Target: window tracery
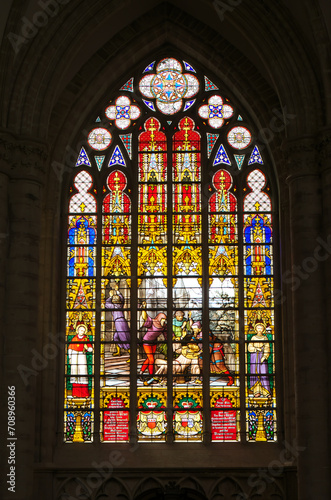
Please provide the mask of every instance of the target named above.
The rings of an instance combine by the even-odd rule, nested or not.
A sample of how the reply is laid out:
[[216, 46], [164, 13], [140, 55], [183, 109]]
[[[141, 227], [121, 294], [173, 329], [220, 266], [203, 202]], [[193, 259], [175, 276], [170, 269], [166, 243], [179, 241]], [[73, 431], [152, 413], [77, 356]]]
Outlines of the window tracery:
[[139, 82], [132, 76], [105, 109], [103, 119], [97, 119], [77, 160], [68, 203], [66, 349], [64, 442], [92, 442], [95, 427], [100, 430], [100, 440], [104, 442], [127, 442], [132, 435], [143, 441], [202, 441], [208, 428], [212, 441], [276, 441], [276, 417], [273, 280], [273, 214], [268, 172], [251, 127], [225, 95], [207, 76], [200, 76], [190, 63], [169, 57], [145, 67]]

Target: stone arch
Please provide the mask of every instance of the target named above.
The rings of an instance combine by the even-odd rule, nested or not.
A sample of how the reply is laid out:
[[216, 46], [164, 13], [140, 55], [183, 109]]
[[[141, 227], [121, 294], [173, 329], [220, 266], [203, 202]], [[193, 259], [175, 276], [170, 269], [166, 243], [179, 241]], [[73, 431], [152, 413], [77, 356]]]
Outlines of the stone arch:
[[56, 494], [56, 500], [66, 500], [69, 498], [80, 498], [83, 494], [86, 498], [90, 498], [91, 491], [86, 484], [84, 478], [79, 477], [75, 476], [68, 476], [63, 482], [59, 488]]
[[[53, 179], [55, 174], [52, 168], [50, 168], [48, 173], [49, 177], [48, 186], [48, 193], [45, 198], [47, 206], [54, 208], [57, 204], [59, 207], [60, 199], [59, 194], [61, 189], [54, 189], [54, 182], [52, 182], [52, 177]], [[169, 50], [174, 50], [173, 46], [168, 44], [158, 49], [165, 52], [165, 47], [169, 47]], [[130, 77], [130, 73], [123, 78], [122, 83], [124, 83]], [[64, 142], [61, 142], [62, 148], [58, 146], [57, 149], [60, 150], [65, 150]], [[136, 67], [139, 62], [140, 67], [145, 68], [140, 61], [135, 65]], [[62, 138], [61, 136], [61, 141], [63, 141], [66, 135], [64, 131]], [[80, 110], [84, 109], [83, 106], [83, 102], [81, 102]], [[68, 127], [72, 123], [69, 119], [68, 121]], [[77, 105], [74, 111], [78, 113]], [[77, 132], [77, 127], [75, 127], [75, 132], [79, 133], [79, 129]], [[46, 281], [44, 286], [48, 287], [48, 283]], [[87, 100], [87, 95], [85, 91], [84, 96]], [[107, 94], [111, 97], [111, 91]], [[46, 229], [50, 231], [53, 229], [52, 228]], [[185, 54], [181, 57], [185, 58]], [[117, 85], [116, 89], [120, 88]], [[103, 97], [104, 102], [106, 97]], [[153, 54], [150, 54], [151, 58]], [[97, 109], [95, 112], [97, 113]], [[65, 126], [67, 127], [67, 123]], [[55, 197], [59, 197], [56, 199]]]
[[[49, 121], [49, 139], [52, 143], [50, 150], [52, 158], [51, 166], [48, 170], [48, 178], [47, 185], [51, 188], [45, 198], [49, 205], [53, 207], [57, 205], [58, 201], [59, 189], [54, 189], [54, 185], [59, 186], [61, 165], [65, 167], [67, 161], [65, 157], [66, 149], [69, 145], [69, 150], [78, 145], [87, 120], [87, 116], [104, 103], [107, 97], [118, 91], [119, 82], [124, 82], [131, 70], [138, 66], [142, 67], [143, 61], [148, 57], [147, 52], [142, 55], [144, 59], [138, 61], [137, 54], [133, 57], [130, 43], [125, 52], [121, 53], [119, 47], [117, 47], [119, 53], [113, 59], [112, 68], [120, 67], [121, 75], [114, 71], [111, 83], [107, 77], [109, 70], [109, 65], [105, 64], [95, 70], [93, 81], [88, 85], [81, 84], [79, 96], [73, 100], [72, 90], [70, 86], [63, 91], [56, 104], [51, 115], [42, 119], [40, 125], [47, 129], [46, 125]], [[199, 55], [198, 46], [203, 47], [202, 39], [197, 40], [192, 34], [188, 37], [183, 27], [177, 27], [171, 37], [173, 39], [184, 40], [186, 36], [186, 43], [184, 55], [189, 54], [189, 46], [194, 48], [196, 58], [200, 60], [200, 65], [208, 62], [207, 55]], [[259, 85], [259, 96], [252, 83], [246, 91], [253, 101], [257, 104], [254, 112], [257, 116], [261, 112], [257, 126], [263, 122], [263, 109], [267, 107], [277, 106], [277, 100], [276, 96], [263, 102], [261, 98], [262, 91]], [[172, 31], [170, 28], [159, 35], [159, 40], [161, 44], [156, 53], [177, 50], [176, 46], [166, 41]], [[226, 60], [224, 56], [215, 56], [213, 75], [215, 74], [220, 78], [225, 75], [217, 68], [222, 68], [222, 61]], [[145, 34], [136, 37], [136, 44], [140, 47], [146, 47]], [[243, 88], [244, 72], [238, 72], [235, 81]], [[84, 69], [76, 75], [75, 80], [84, 81]], [[243, 89], [238, 87], [237, 100], [244, 99]], [[265, 83], [265, 95], [270, 94], [270, 88]], [[124, 70], [120, 61], [121, 57], [127, 62]], [[251, 107], [250, 112], [254, 111], [247, 99], [243, 106]], [[232, 85], [232, 92], [234, 88], [228, 77], [224, 84]], [[249, 69], [248, 60], [244, 68]], [[151, 58], [155, 53], [156, 52], [149, 52]], [[45, 98], [46, 103], [52, 99]], [[267, 116], [264, 121], [267, 125]], [[228, 60], [226, 66], [230, 66]], [[106, 89], [108, 83], [110, 89]], [[53, 197], [57, 195], [57, 201]], [[88, 67], [86, 72], [90, 73]]]
[[[173, 27], [200, 41], [204, 40], [200, 58], [206, 62], [211, 59], [207, 65], [216, 65], [221, 68], [226, 66], [227, 58], [223, 56], [219, 65], [210, 56], [208, 45], [214, 47], [213, 52], [227, 52], [237, 63], [239, 55], [240, 64], [248, 68], [242, 55], [214, 29], [202, 24], [192, 13], [184, 12], [170, 2], [163, 2], [157, 6], [153, 5], [141, 16], [135, 14], [130, 17], [130, 9], [126, 9], [126, 19], [118, 15], [118, 25], [124, 27], [116, 36], [104, 43], [102, 47], [98, 47], [93, 27], [96, 23], [109, 23], [113, 12], [106, 0], [100, 0], [92, 5], [87, 1], [81, 2], [77, 10], [78, 2], [73, 1], [48, 23], [47, 30], [40, 42], [38, 35], [18, 55], [14, 70], [15, 74], [14, 83], [4, 93], [4, 99], [13, 102], [16, 109], [7, 110], [6, 114], [9, 127], [27, 133], [33, 130], [42, 136], [48, 128], [52, 108], [61, 93], [61, 86], [65, 80], [53, 77], [66, 72], [72, 76], [67, 83], [72, 90], [79, 84], [79, 71], [72, 75], [68, 70], [69, 60], [75, 67], [75, 58], [81, 61], [83, 68], [87, 63], [88, 51], [83, 54], [73, 53], [78, 50], [77, 44], [90, 42], [95, 67], [108, 61], [107, 46], [109, 46], [111, 59], [119, 49], [119, 44], [126, 45], [139, 40], [142, 34], [149, 35], [149, 42], [146, 46], [151, 47], [150, 32], [157, 37], [162, 29], [169, 33]], [[298, 120], [297, 127], [304, 122], [309, 124], [313, 127], [317, 120], [321, 121], [321, 106], [318, 86], [307, 55], [302, 45], [289, 29], [289, 21], [285, 12], [276, 5], [270, 5], [267, 10], [261, 12], [261, 5], [243, 5], [227, 16], [227, 22], [239, 35], [240, 31], [245, 32], [252, 43], [257, 45], [261, 35], [257, 36], [256, 29], [257, 20], [265, 19], [262, 28], [265, 43], [259, 49], [266, 80], [270, 72], [273, 87], [281, 102], [290, 111], [302, 109], [302, 120]], [[40, 124], [36, 124], [35, 110], [44, 108], [44, 116]], [[257, 79], [257, 72], [250, 64], [249, 78], [244, 81]], [[175, 42], [182, 49], [186, 37], [180, 36]], [[256, 82], [260, 92], [262, 81], [259, 77]], [[209, 5], [210, 12], [215, 18], [215, 8]], [[292, 49], [290, 57], [286, 47], [291, 44]], [[136, 47], [145, 47], [146, 44], [135, 43]], [[88, 4], [88, 8], [84, 8], [84, 3]], [[114, 0], [115, 12], [117, 4]], [[208, 44], [208, 40], [212, 40], [212, 44]], [[58, 44], [59, 50], [54, 49]]]
[[252, 500], [284, 500], [287, 498], [279, 485], [278, 485], [276, 481], [270, 478], [269, 482], [261, 478], [260, 484], [252, 489], [249, 498]]
[[129, 492], [125, 484], [121, 479], [117, 478], [110, 478], [104, 482], [97, 493], [95, 497], [96, 500], [129, 500], [130, 496]]
[[174, 481], [170, 481], [161, 488], [155, 488], [145, 491], [134, 496], [134, 500], [208, 500], [204, 493], [195, 489], [184, 487]]
[[178, 484], [181, 488], [189, 490], [193, 490], [199, 492], [199, 494], [204, 495], [205, 495], [205, 491], [200, 481], [199, 481], [195, 478], [191, 476], [188, 476], [178, 480]]
[[243, 490], [238, 481], [231, 477], [224, 477], [217, 483], [213, 489], [211, 496], [210, 495], [211, 500], [236, 500], [243, 494]]
[[[53, 144], [51, 148], [52, 161], [56, 168], [49, 168], [48, 174], [49, 178], [47, 184], [51, 187], [46, 199], [54, 208], [54, 195], [58, 196], [59, 190], [54, 190], [54, 183], [60, 187], [61, 175], [57, 176], [58, 170], [56, 165], [68, 167], [73, 162], [72, 155], [73, 150], [79, 150], [81, 137], [85, 132], [85, 125], [91, 113], [103, 107], [106, 100], [117, 93], [120, 85], [124, 83], [134, 69], [138, 67], [142, 68], [145, 62], [151, 57], [155, 57], [160, 54], [179, 52], [175, 46], [167, 40], [172, 30], [170, 29], [160, 35], [161, 46], [155, 51], [150, 51], [142, 54], [143, 58], [138, 61], [136, 53], [134, 62], [129, 46], [126, 51], [115, 56], [111, 67], [116, 67], [121, 57], [125, 59], [126, 63], [125, 71], [120, 65], [121, 72], [120, 76], [115, 72], [111, 83], [107, 77], [110, 68], [107, 64], [99, 68], [95, 79], [90, 86], [82, 86], [78, 96], [75, 100], [71, 99], [72, 95], [70, 89], [66, 88], [53, 111], [52, 116], [56, 116], [57, 124], [50, 124], [49, 130]], [[197, 64], [200, 57], [200, 65], [211, 78], [216, 77], [220, 78], [225, 77], [224, 85], [240, 104], [251, 116], [253, 125], [257, 129], [267, 127], [270, 115], [265, 115], [265, 108], [280, 107], [277, 97], [265, 82], [263, 92], [260, 85], [258, 93], [254, 87], [254, 82], [247, 82], [244, 77], [244, 71], [237, 70], [233, 67], [234, 80], [223, 74], [221, 70], [223, 57], [215, 55], [214, 62], [215, 68], [208, 73], [207, 60], [198, 53], [198, 47], [203, 45], [192, 36], [187, 38], [188, 42], [181, 53], [182, 57], [189, 57], [189, 46], [194, 47]], [[171, 35], [172, 40], [179, 34], [181, 40], [187, 35], [186, 31], [181, 28]], [[135, 40], [139, 47], [146, 47], [144, 35]], [[275, 134], [278, 148], [275, 150], [279, 153], [279, 147], [283, 138], [283, 134]], [[76, 77], [83, 82], [83, 71]], [[109, 89], [106, 89], [105, 81], [109, 83]], [[248, 60], [244, 68], [249, 69]], [[255, 102], [255, 108], [251, 103]], [[271, 92], [272, 98], [268, 97]], [[132, 68], [129, 67], [132, 61]]]
[[[75, 134], [83, 129], [87, 117], [92, 111], [102, 104], [106, 96], [118, 91], [119, 85], [136, 67], [143, 67], [144, 62], [150, 57], [157, 57], [159, 53], [163, 54], [167, 51], [180, 53], [186, 55], [195, 61], [208, 72], [211, 76], [216, 75], [232, 93], [235, 93], [236, 100], [241, 102], [261, 126], [267, 125], [268, 115], [263, 122], [264, 108], [280, 107], [278, 98], [266, 82], [256, 81], [254, 77], [247, 81], [245, 73], [253, 70], [249, 61], [242, 61], [240, 66], [235, 64], [242, 56], [232, 48], [232, 53], [236, 52], [232, 62], [223, 55], [214, 53], [212, 66], [205, 52], [213, 50], [204, 40], [193, 33], [189, 33], [183, 26], [170, 25], [166, 30], [162, 25], [162, 21], [158, 20], [158, 24], [155, 29], [158, 33], [156, 41], [158, 46], [156, 50], [146, 42], [146, 32], [138, 33], [133, 42], [141, 49], [132, 56], [132, 44], [122, 45], [116, 44], [117, 54], [112, 57], [108, 56], [106, 63], [96, 68], [92, 58], [85, 64], [85, 69], [77, 73], [71, 85], [64, 89], [52, 111], [53, 115], [57, 115], [57, 122], [51, 119], [49, 131], [49, 137], [56, 141], [56, 147], [61, 145], [61, 137], [57, 140], [59, 124], [62, 131], [61, 136], [66, 137], [69, 142], [77, 140]], [[83, 86], [84, 71], [92, 72], [92, 80], [89, 86]], [[115, 42], [104, 45], [102, 50], [103, 54], [110, 52]], [[223, 40], [224, 48], [230, 50], [230, 45]], [[71, 124], [75, 124], [74, 128], [67, 126], [69, 116]], [[112, 70], [112, 80], [108, 75], [110, 66]], [[78, 95], [74, 99], [73, 84]], [[62, 123], [58, 121], [62, 115]], [[177, 46], [180, 41], [180, 51]], [[95, 54], [96, 58], [101, 51]], [[252, 106], [252, 101], [257, 104]], [[259, 91], [255, 91], [258, 85]], [[121, 62], [124, 58], [125, 64]]]
[[155, 491], [153, 490], [161, 491], [163, 486], [161, 480], [156, 477], [149, 476], [151, 477], [145, 477], [140, 481], [135, 490], [133, 496], [134, 500], [137, 496], [137, 498], [144, 493], [150, 491]]

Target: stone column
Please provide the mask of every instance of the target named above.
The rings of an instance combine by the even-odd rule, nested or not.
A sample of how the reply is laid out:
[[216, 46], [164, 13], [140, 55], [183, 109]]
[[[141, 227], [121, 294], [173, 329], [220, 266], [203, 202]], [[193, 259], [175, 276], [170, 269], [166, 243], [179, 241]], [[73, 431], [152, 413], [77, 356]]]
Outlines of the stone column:
[[[8, 173], [8, 165], [5, 154], [1, 147], [0, 141], [0, 333], [1, 331], [0, 340], [0, 380], [3, 381], [5, 373], [3, 360], [5, 354], [4, 349], [5, 345], [4, 330], [4, 317], [6, 289], [6, 266], [8, 246], [9, 237], [8, 218], [8, 184], [9, 180]], [[7, 437], [7, 388], [2, 382], [0, 394], [2, 395], [0, 401], [0, 406], [2, 410], [0, 413], [0, 438], [1, 447], [0, 454], [0, 470], [5, 472], [2, 479], [5, 483], [7, 479], [5, 475], [9, 472], [7, 460], [8, 461], [6, 443]]]
[[[7, 170], [7, 165], [0, 159], [0, 323], [2, 326], [4, 319], [5, 284], [6, 279], [5, 272], [9, 234], [8, 227], [8, 184], [9, 180]], [[0, 355], [2, 360], [2, 353], [0, 347]]]
[[[6, 160], [9, 167], [8, 200], [9, 204], [9, 241], [6, 268], [6, 288], [3, 333], [4, 338], [3, 353], [3, 364], [4, 414], [7, 406], [7, 387], [15, 386], [15, 421], [13, 425], [15, 431], [7, 442], [13, 442], [15, 475], [15, 495], [8, 488], [9, 484], [5, 484], [1, 498], [24, 498], [29, 500], [32, 496], [33, 469], [36, 456], [36, 435], [38, 431], [35, 420], [36, 402], [36, 375], [38, 371], [38, 361], [35, 361], [34, 350], [40, 351], [41, 335], [37, 330], [38, 318], [38, 298], [40, 222], [45, 168], [45, 161], [47, 157], [45, 146], [28, 140], [23, 141], [7, 136], [0, 137], [1, 157]], [[7, 451], [0, 450], [7, 459], [9, 452], [7, 447]], [[4, 475], [8, 473], [9, 463], [3, 471]]]
[[298, 488], [300, 500], [310, 500], [314, 498], [330, 498], [329, 485], [330, 473], [327, 468], [329, 454], [327, 437], [330, 424], [327, 414], [328, 400], [329, 396], [326, 379], [328, 357], [326, 352], [327, 338], [325, 325], [326, 317], [324, 290], [324, 277], [323, 262], [320, 255], [324, 254], [319, 245], [318, 240], [322, 235], [322, 214], [321, 183], [317, 160], [315, 140], [308, 138], [288, 143], [288, 161], [287, 165], [290, 207], [290, 248], [286, 241], [282, 244], [283, 251], [291, 251], [292, 259], [291, 282], [290, 286], [292, 293], [294, 336], [297, 443], [296, 451], [298, 467]]
[[[331, 129], [321, 132], [321, 141], [319, 145], [322, 185], [323, 207], [323, 217], [324, 235], [322, 244], [325, 257], [325, 284], [324, 291], [325, 295], [326, 321], [327, 342], [325, 348], [327, 351], [327, 368], [328, 370], [326, 383], [328, 382], [329, 403], [328, 414], [329, 424], [331, 420], [331, 399], [330, 395], [331, 391], [331, 307], [331, 224]], [[331, 425], [329, 425], [328, 440], [329, 438], [329, 449], [331, 449]], [[331, 483], [331, 464], [329, 463], [328, 471]]]

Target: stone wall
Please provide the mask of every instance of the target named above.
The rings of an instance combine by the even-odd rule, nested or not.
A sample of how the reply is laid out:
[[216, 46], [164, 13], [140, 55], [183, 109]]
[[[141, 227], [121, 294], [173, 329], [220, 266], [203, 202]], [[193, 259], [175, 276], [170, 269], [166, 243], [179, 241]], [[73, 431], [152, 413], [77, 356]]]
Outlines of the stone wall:
[[[330, 115], [330, 80], [329, 43], [317, 1], [308, 1], [313, 42], [307, 38], [282, 2], [230, 1], [221, 19], [219, 9], [222, 2], [99, 1], [77, 0], [57, 2], [58, 11], [14, 52], [8, 38], [9, 33], [21, 33], [23, 16], [30, 20], [42, 7], [34, 5], [11, 8], [1, 49], [0, 212], [0, 314], [3, 333], [1, 342], [2, 408], [7, 406], [7, 386], [16, 385], [17, 422], [17, 479], [15, 496], [4, 487], [2, 498], [25, 500], [79, 498], [108, 499], [178, 498], [219, 500], [223, 498], [330, 499], [330, 421], [331, 291], [328, 285], [331, 278]], [[131, 69], [155, 59], [167, 51], [189, 58], [219, 80], [255, 123], [256, 133], [270, 153], [279, 191], [279, 232], [282, 240], [279, 252], [278, 287], [281, 292], [278, 308], [281, 337], [278, 349], [280, 387], [280, 441], [274, 445], [255, 444], [166, 446], [162, 450], [148, 443], [133, 452], [129, 446], [120, 449], [124, 463], [116, 463], [117, 448], [100, 444], [63, 446], [62, 399], [63, 333], [60, 328], [63, 309], [63, 195], [72, 167], [72, 154], [77, 152], [88, 118], [130, 73]], [[94, 464], [104, 464], [106, 473], [96, 471]], [[6, 429], [7, 412], [2, 412], [2, 429]], [[5, 471], [7, 454], [0, 452]]]

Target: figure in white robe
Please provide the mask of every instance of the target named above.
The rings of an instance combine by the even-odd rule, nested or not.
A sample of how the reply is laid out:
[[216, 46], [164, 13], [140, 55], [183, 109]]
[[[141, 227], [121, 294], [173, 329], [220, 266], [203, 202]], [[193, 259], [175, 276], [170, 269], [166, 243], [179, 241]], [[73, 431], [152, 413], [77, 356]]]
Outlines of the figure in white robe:
[[93, 348], [86, 334], [87, 332], [87, 327], [83, 324], [79, 324], [76, 329], [76, 334], [72, 339], [68, 347], [68, 352], [70, 367], [70, 382], [72, 385], [72, 396], [75, 397], [86, 398], [90, 396], [90, 392], [88, 386], [88, 375], [87, 356], [87, 352], [93, 352]]

